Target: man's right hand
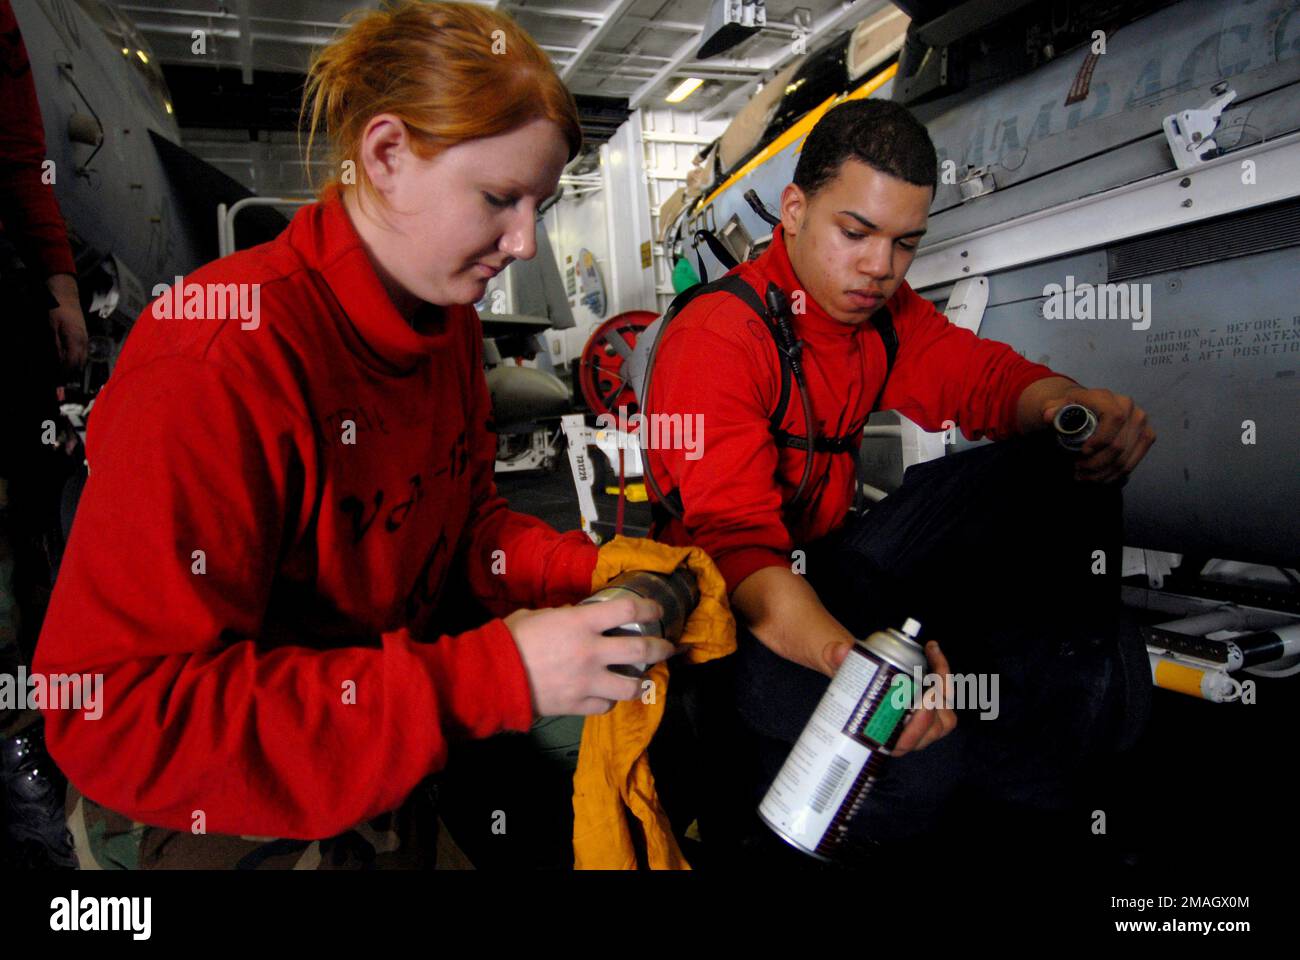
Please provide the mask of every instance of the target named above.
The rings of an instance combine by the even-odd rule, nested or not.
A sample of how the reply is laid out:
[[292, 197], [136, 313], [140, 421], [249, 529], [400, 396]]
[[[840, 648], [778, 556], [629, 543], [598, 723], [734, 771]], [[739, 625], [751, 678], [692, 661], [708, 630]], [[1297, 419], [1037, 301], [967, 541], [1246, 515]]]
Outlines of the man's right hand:
[[518, 610], [503, 620], [515, 640], [528, 675], [536, 716], [586, 715], [609, 712], [616, 701], [635, 699], [641, 692], [643, 680], [612, 673], [608, 668], [613, 665], [652, 664], [668, 659], [675, 650], [673, 644], [659, 637], [604, 637], [603, 631], [632, 622], [661, 619], [663, 612], [657, 603], [639, 598], [626, 598], [591, 604], [535, 610]]
[[[787, 568], [774, 566], [760, 569], [741, 582], [733, 592], [731, 600], [738, 617], [765, 646], [785, 659], [832, 677], [850, 651], [855, 639], [825, 608], [808, 581]], [[897, 755], [924, 748], [952, 731], [958, 722], [955, 713], [949, 708], [927, 709], [915, 711], [891, 753]], [[931, 672], [947, 678], [950, 673], [949, 664], [936, 643], [929, 643], [925, 648]]]

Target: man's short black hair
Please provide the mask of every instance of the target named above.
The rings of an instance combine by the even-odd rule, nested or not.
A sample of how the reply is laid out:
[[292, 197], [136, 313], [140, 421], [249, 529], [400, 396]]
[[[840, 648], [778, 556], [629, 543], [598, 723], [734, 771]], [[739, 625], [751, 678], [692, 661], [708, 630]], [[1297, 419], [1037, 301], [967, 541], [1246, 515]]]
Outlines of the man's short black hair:
[[806, 139], [792, 179], [809, 198], [838, 175], [842, 163], [849, 158], [858, 160], [878, 171], [919, 186], [937, 187], [937, 154], [927, 129], [906, 107], [892, 101], [879, 99], [860, 99], [843, 103], [829, 110], [816, 124]]

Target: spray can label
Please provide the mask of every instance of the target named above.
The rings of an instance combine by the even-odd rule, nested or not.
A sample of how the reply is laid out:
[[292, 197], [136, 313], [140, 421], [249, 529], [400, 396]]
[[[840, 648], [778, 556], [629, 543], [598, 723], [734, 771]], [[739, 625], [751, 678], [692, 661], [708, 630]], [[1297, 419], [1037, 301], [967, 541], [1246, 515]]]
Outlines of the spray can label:
[[912, 700], [912, 677], [858, 644], [851, 648], [760, 806], [759, 816], [789, 843], [816, 856], [829, 859], [844, 839], [850, 819], [855, 815], [880, 774], [888, 751], [900, 737]]

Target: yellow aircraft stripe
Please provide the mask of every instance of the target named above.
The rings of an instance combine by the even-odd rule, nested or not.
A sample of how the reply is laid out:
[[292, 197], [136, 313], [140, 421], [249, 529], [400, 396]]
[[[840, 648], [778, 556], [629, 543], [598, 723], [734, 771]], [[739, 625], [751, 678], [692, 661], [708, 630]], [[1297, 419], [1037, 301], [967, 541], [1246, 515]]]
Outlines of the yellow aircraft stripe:
[[898, 66], [896, 62], [847, 95], [836, 95], [828, 98], [780, 135], [746, 163], [703, 201], [698, 204], [691, 216], [696, 216], [726, 190], [780, 153], [793, 142], [805, 136], [828, 110], [839, 103], [868, 97], [896, 74]]

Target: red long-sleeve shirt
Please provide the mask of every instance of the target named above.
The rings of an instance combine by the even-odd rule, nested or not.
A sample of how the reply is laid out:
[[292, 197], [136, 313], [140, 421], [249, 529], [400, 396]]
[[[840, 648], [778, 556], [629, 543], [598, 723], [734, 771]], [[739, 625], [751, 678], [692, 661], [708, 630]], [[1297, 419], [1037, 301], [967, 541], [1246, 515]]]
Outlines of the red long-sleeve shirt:
[[76, 272], [64, 223], [50, 185], [41, 182], [46, 148], [41, 116], [28, 56], [10, 1], [0, 0], [0, 229], [19, 251], [29, 268], [44, 277]]
[[[514, 608], [576, 602], [589, 592], [597, 548], [581, 533], [559, 534], [537, 519], [510, 512], [492, 482], [496, 447], [482, 367], [480, 322], [471, 306], [448, 307], [427, 336], [405, 324], [386, 294], [337, 195], [302, 209], [277, 241], [214, 262], [186, 278], [186, 284], [260, 284], [260, 321], [159, 319], [145, 309], [88, 421], [89, 475], [35, 657], [37, 671], [104, 673], [102, 719], [74, 711], [45, 712], [50, 753], [83, 795], [149, 825], [188, 830], [202, 809], [208, 833], [300, 838], [328, 837], [397, 806], [421, 779], [445, 763], [449, 739], [528, 729], [533, 715], [529, 685], [515, 643], [501, 619], [457, 636], [441, 636], [432, 615], [451, 572], [498, 616]], [[355, 444], [343, 443], [347, 420], [355, 423]]]
[[[696, 543], [714, 559], [731, 590], [759, 568], [790, 565], [792, 548], [831, 533], [844, 522], [852, 502], [856, 457], [823, 452], [815, 454], [809, 486], [802, 505], [790, 506], [804, 469], [804, 451], [777, 447], [768, 426], [780, 393], [780, 365], [772, 336], [740, 298], [716, 292], [696, 299], [673, 320], [659, 347], [648, 413], [700, 417], [696, 449], [650, 447], [649, 462], [662, 492], [681, 491], [685, 521], [672, 520], [658, 535], [665, 543]], [[1016, 403], [1026, 385], [1057, 373], [1024, 359], [1006, 344], [981, 338], [953, 324], [904, 281], [888, 302], [900, 346], [881, 401], [882, 409], [895, 409], [928, 430], [942, 430], [944, 420], [953, 420], [969, 438], [1002, 438], [1016, 431]], [[870, 322], [850, 326], [837, 321], [806, 294], [806, 311], [792, 318], [796, 335], [804, 342], [802, 361], [818, 431], [829, 437], [841, 436], [865, 423], [886, 371], [885, 345]], [[777, 226], [768, 250], [736, 270], [762, 297], [770, 280], [791, 297], [802, 288], [789, 259], [782, 226]], [[802, 402], [793, 384], [782, 428], [798, 436], [806, 435]], [[657, 432], [660, 444], [674, 433], [662, 427]]]

